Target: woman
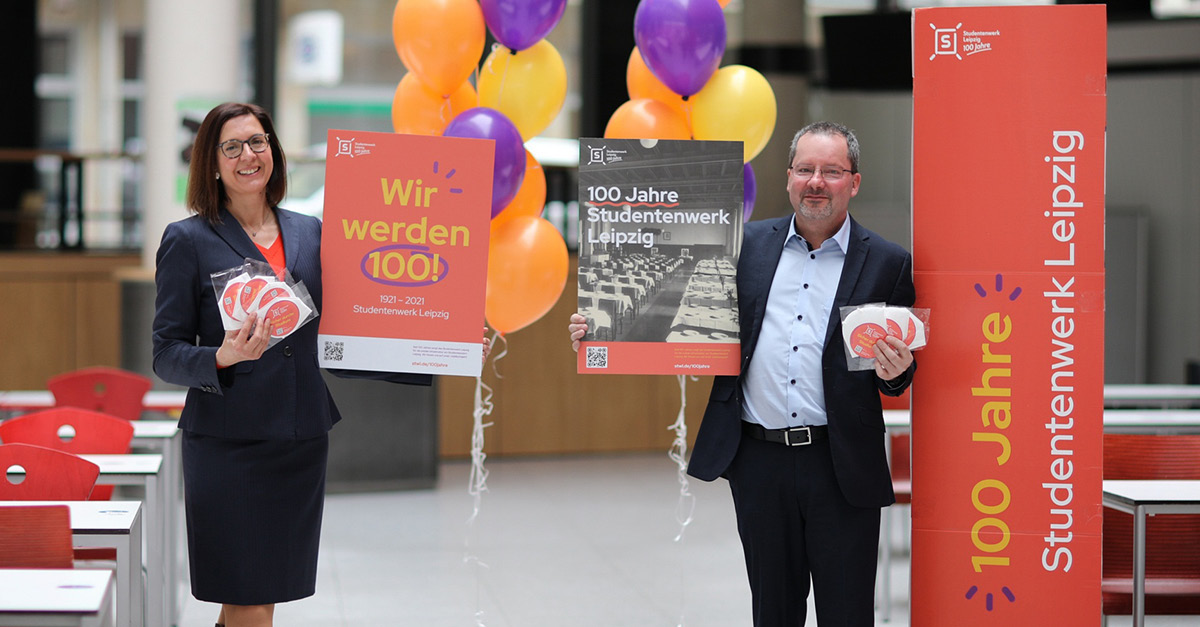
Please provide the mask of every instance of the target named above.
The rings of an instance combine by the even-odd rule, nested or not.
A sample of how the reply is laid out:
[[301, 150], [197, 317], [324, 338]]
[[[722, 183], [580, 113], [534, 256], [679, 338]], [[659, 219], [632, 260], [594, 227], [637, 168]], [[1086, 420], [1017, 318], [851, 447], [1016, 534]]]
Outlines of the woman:
[[[255, 104], [225, 103], [210, 111], [198, 131], [192, 154], [186, 204], [195, 215], [167, 226], [157, 256], [157, 299], [153, 330], [154, 372], [165, 381], [190, 387], [181, 419], [186, 517], [192, 591], [196, 599], [222, 604], [217, 626], [271, 626], [274, 604], [313, 595], [324, 497], [329, 429], [341, 418], [318, 369], [316, 323], [307, 324], [268, 349], [269, 325], [252, 313], [237, 331], [224, 331], [210, 275], [242, 264], [246, 258], [267, 261], [281, 277], [285, 268], [296, 281], [303, 281], [319, 312], [321, 306], [320, 221], [276, 206], [286, 193], [286, 162], [268, 114]], [[429, 375], [374, 376], [400, 382], [429, 385]]]

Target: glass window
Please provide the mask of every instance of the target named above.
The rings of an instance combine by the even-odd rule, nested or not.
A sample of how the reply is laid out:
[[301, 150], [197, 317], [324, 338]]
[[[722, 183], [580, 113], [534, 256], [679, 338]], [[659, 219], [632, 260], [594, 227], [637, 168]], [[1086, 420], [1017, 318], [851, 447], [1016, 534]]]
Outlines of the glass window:
[[40, 74], [63, 75], [69, 74], [70, 39], [65, 33], [46, 33], [40, 39]]

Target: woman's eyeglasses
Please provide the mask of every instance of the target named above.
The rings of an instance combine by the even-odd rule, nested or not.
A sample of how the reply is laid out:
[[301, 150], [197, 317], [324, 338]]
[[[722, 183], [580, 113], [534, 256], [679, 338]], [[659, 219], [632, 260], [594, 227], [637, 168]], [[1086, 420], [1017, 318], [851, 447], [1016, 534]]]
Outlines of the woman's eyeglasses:
[[256, 134], [245, 140], [237, 139], [231, 139], [218, 144], [218, 148], [224, 156], [231, 159], [239, 157], [243, 151], [243, 145], [248, 145], [251, 151], [255, 153], [261, 153], [268, 149], [270, 145], [268, 134]]

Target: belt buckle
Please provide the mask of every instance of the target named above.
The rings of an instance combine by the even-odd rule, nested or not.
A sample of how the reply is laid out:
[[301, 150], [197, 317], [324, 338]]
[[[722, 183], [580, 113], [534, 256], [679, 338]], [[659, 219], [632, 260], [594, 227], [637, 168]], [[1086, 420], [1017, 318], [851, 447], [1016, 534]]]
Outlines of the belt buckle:
[[[801, 427], [789, 428], [783, 432], [784, 438], [784, 444], [788, 446], [804, 446], [812, 443], [812, 435], [809, 426], [803, 426]], [[792, 433], [803, 433], [804, 437], [803, 441], [792, 441]]]

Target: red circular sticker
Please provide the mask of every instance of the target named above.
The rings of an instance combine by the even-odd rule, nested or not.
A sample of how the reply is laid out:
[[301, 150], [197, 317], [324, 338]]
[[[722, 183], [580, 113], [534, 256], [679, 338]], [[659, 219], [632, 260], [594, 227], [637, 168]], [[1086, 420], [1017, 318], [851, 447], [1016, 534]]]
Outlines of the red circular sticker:
[[267, 305], [277, 298], [291, 296], [292, 294], [284, 287], [276, 286], [268, 289], [264, 290], [258, 300], [261, 305]]
[[300, 322], [300, 310], [297, 304], [292, 299], [281, 298], [267, 305], [266, 320], [271, 323], [271, 335], [275, 337], [284, 337], [296, 329]]
[[906, 345], [910, 345], [915, 337], [916, 330], [914, 322], [911, 316], [906, 316], [907, 322], [907, 329], [902, 330], [899, 322], [891, 318], [887, 319], [888, 335], [901, 339]]
[[875, 358], [874, 345], [878, 340], [888, 335], [887, 331], [880, 325], [873, 323], [864, 323], [854, 328], [851, 334], [851, 349], [855, 355], [865, 358]]
[[263, 277], [253, 277], [245, 283], [240, 293], [240, 300], [243, 310], [248, 312], [257, 295], [263, 288], [268, 283], [268, 279]]
[[240, 291], [245, 286], [245, 281], [235, 280], [227, 284], [223, 292], [221, 300], [221, 306], [226, 314], [232, 318], [237, 319], [236, 312], [237, 299]]

